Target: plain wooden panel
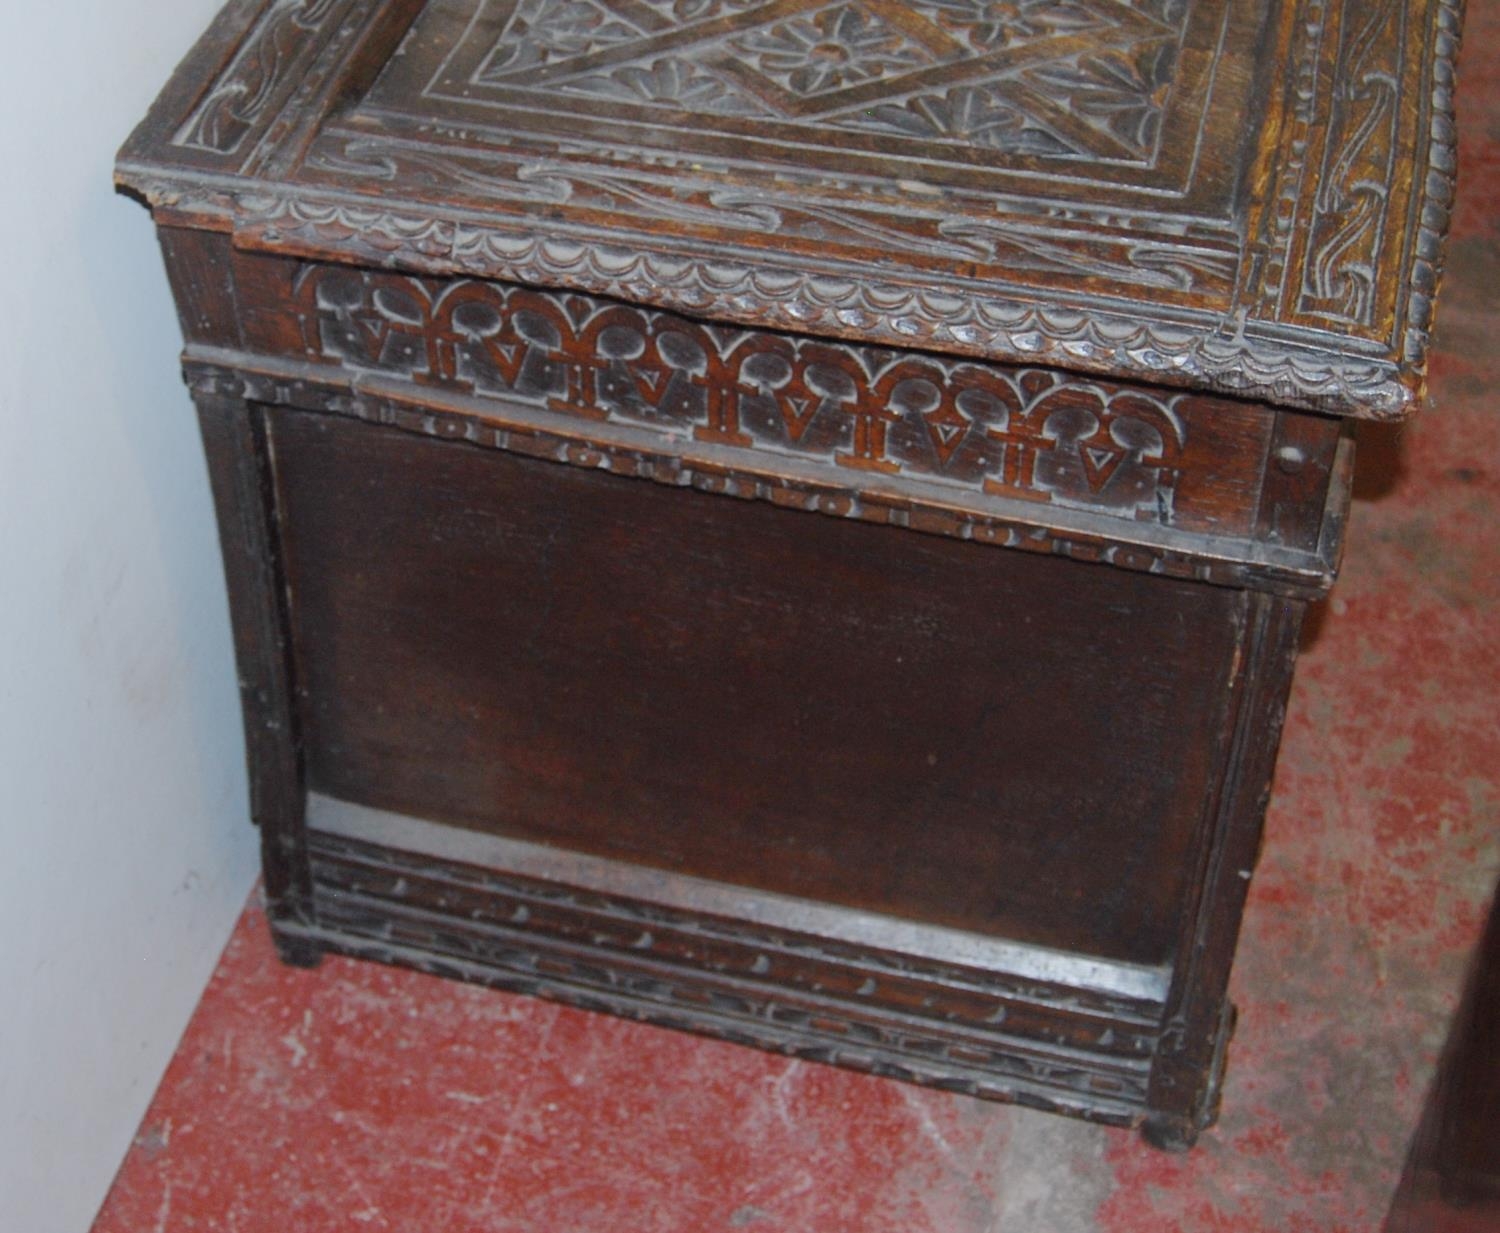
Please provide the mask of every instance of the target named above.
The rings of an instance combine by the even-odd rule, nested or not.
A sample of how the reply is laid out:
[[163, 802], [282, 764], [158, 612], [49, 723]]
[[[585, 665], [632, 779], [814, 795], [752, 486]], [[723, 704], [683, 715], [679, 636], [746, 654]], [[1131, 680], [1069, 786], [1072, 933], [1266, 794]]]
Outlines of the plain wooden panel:
[[1140, 963], [1168, 960], [1222, 730], [1245, 601], [1242, 593], [939, 539], [634, 481], [310, 414], [273, 409], [269, 416], [310, 787], [345, 799], [704, 877]]

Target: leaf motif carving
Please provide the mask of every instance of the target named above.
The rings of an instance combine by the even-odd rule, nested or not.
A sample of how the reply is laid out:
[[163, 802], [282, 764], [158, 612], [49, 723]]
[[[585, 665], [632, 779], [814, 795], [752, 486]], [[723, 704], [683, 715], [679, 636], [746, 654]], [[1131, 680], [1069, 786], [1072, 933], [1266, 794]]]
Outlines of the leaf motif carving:
[[629, 65], [611, 74], [591, 75], [559, 83], [560, 89], [630, 102], [665, 105], [691, 111], [744, 116], [765, 116], [771, 114], [767, 108], [751, 96], [735, 88], [709, 70], [678, 57], [664, 57], [647, 65]]
[[222, 154], [233, 154], [265, 115], [278, 89], [288, 82], [287, 60], [296, 53], [307, 35], [317, 31], [328, 21], [337, 6], [337, 0], [279, 0], [265, 14], [224, 73], [172, 140], [176, 146]]

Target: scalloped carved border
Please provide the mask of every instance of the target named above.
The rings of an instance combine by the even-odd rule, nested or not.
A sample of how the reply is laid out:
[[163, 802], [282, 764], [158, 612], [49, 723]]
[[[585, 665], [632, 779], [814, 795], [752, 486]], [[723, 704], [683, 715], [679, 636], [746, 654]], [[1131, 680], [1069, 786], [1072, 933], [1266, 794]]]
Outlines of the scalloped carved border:
[[[612, 215], [635, 227], [643, 217], [686, 226], [708, 226], [745, 236], [773, 234], [823, 250], [831, 244], [872, 244], [921, 262], [984, 266], [1074, 289], [1085, 279], [1097, 286], [1145, 289], [1168, 298], [1193, 296], [1226, 299], [1233, 293], [1241, 253], [1227, 225], [1215, 236], [1183, 236], [1149, 214], [1122, 221], [1103, 208], [1049, 206], [1044, 216], [1002, 214], [989, 209], [990, 201], [973, 197], [970, 203], [986, 217], [969, 217], [874, 191], [869, 184], [795, 193], [765, 188], [727, 188], [698, 167], [676, 163], [670, 175], [616, 167], [578, 157], [469, 156], [451, 149], [431, 149], [411, 137], [354, 135], [335, 130], [323, 133], [310, 149], [305, 166], [315, 172], [393, 185], [410, 178], [512, 207], [570, 208]], [[952, 193], [938, 200], [946, 206], [959, 198]]]
[[249, 247], [310, 254], [336, 252], [363, 262], [584, 290], [616, 298], [659, 304], [697, 315], [824, 334], [1081, 370], [1262, 399], [1278, 405], [1345, 414], [1355, 407], [1376, 418], [1401, 418], [1413, 398], [1392, 362], [1377, 356], [1327, 350], [1310, 331], [1301, 346], [1274, 337], [1293, 332], [1244, 322], [1230, 330], [1215, 317], [1177, 324], [1112, 311], [1021, 302], [956, 286], [946, 291], [834, 276], [785, 264], [754, 267], [523, 231], [288, 194], [241, 196], [236, 217], [241, 242]]

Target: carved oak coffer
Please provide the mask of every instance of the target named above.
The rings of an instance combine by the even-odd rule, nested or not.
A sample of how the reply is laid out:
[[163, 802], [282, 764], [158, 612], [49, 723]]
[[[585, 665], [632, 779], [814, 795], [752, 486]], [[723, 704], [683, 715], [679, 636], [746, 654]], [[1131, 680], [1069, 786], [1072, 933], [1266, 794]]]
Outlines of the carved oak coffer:
[[1231, 1014], [1224, 996], [1305, 607], [1332, 584], [1350, 486], [1349, 417], [1401, 418], [1418, 405], [1453, 161], [1450, 95], [1459, 14], [1443, 0], [234, 0], [196, 47], [119, 157], [118, 181], [151, 205], [180, 312], [223, 539], [271, 924], [285, 959], [308, 964], [328, 950], [395, 962], [928, 1084], [1147, 1129], [1160, 1144], [1187, 1145], [1213, 1119]]

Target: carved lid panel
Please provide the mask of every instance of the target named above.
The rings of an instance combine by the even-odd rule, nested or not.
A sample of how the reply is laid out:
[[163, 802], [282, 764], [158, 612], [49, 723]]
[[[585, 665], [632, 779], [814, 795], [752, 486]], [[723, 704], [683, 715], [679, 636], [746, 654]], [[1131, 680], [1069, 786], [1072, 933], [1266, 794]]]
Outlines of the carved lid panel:
[[1249, 395], [1275, 404], [1381, 417], [1404, 415], [1420, 395], [1431, 300], [1451, 184], [1450, 85], [1458, 22], [1453, 0], [421, 0], [239, 0], [221, 16], [121, 155], [120, 177], [178, 220], [233, 230], [240, 245], [580, 289], [723, 319]]

